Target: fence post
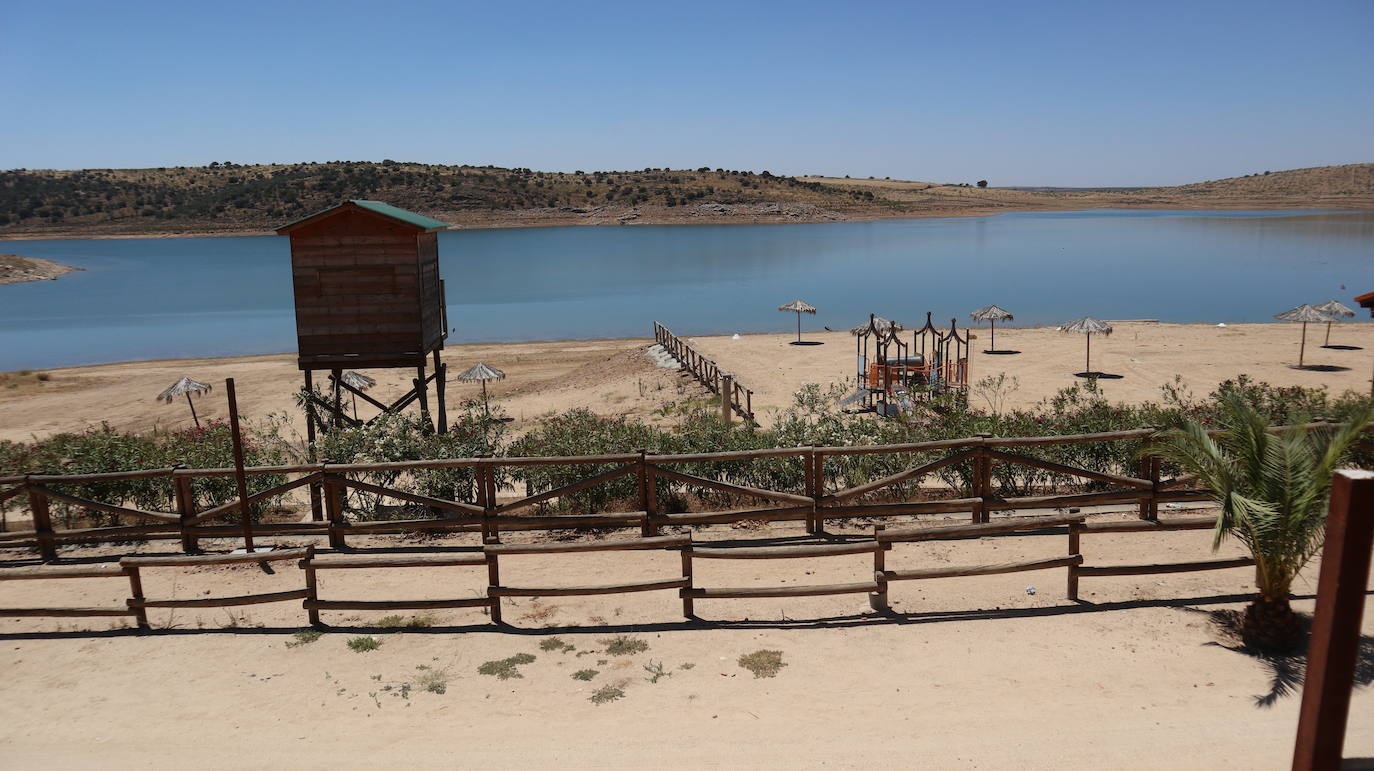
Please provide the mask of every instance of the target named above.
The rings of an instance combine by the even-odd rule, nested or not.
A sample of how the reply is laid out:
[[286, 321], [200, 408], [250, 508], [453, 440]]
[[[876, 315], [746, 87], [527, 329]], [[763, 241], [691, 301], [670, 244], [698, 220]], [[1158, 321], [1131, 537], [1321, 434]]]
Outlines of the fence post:
[[689, 543], [682, 547], [680, 554], [681, 558], [682, 575], [686, 580], [686, 586], [678, 591], [682, 602], [684, 618], [691, 619], [695, 618], [694, 609], [694, 601], [689, 592], [693, 587], [693, 545], [692, 536], [689, 532]]
[[1340, 767], [1359, 650], [1361, 621], [1371, 562], [1371, 544], [1374, 540], [1374, 471], [1340, 470], [1334, 475], [1320, 569], [1292, 768], [1296, 770], [1335, 769]]
[[190, 531], [195, 525], [190, 521], [196, 515], [191, 476], [179, 472], [185, 469], [184, 465], [179, 464], [174, 467], [172, 479], [174, 490], [174, 498], [178, 515], [182, 549], [186, 554], [199, 553], [198, 538]]
[[[1143, 440], [1143, 446], [1139, 466], [1139, 477], [1148, 480], [1152, 483], [1147, 497], [1141, 497], [1139, 512], [1139, 518], [1143, 520], [1158, 521], [1158, 498], [1161, 464], [1160, 458], [1149, 451], [1155, 440], [1153, 434]], [[1146, 426], [1146, 428], [1158, 431], [1158, 426]]]
[[133, 610], [137, 623], [138, 629], [146, 631], [150, 629], [146, 609], [142, 603], [145, 598], [142, 586], [139, 567], [131, 565], [124, 565], [123, 567], [129, 579], [131, 596], [126, 605]]
[[500, 586], [498, 555], [488, 552], [484, 555], [487, 561], [488, 577], [488, 596], [491, 603], [489, 607], [490, 617], [494, 624], [502, 624], [502, 618], [501, 597], [494, 592], [495, 588]]
[[305, 572], [306, 589], [308, 594], [304, 604], [307, 610], [309, 624], [313, 627], [322, 627], [318, 609], [313, 604], [318, 601], [317, 580], [316, 570], [313, 564], [314, 554], [314, 545], [308, 545], [305, 559], [301, 560], [298, 564]]
[[885, 530], [885, 525], [878, 524], [874, 526], [874, 538], [877, 548], [874, 554], [874, 579], [878, 585], [878, 590], [869, 594], [869, 601], [871, 609], [879, 611], [886, 611], [890, 609], [888, 595], [888, 582], [885, 576], [885, 555], [887, 546], [879, 540], [879, 534]]
[[804, 494], [812, 499], [809, 513], [806, 518], [806, 529], [808, 533], [814, 533], [816, 512], [817, 507], [814, 474], [815, 470], [814, 453], [814, 445], [807, 448], [806, 452], [801, 457], [803, 463], [804, 483]]
[[[483, 544], [500, 542], [499, 533], [497, 525], [493, 519], [496, 515], [496, 497], [495, 471], [491, 463], [481, 463], [478, 467], [479, 505], [483, 507], [482, 522], [482, 540]], [[489, 459], [494, 456], [485, 453], [480, 458]]]
[[[1072, 557], [1081, 554], [1081, 537], [1082, 523], [1070, 523], [1068, 527], [1068, 555]], [[1071, 601], [1077, 601], [1079, 592], [1079, 581], [1078, 566], [1071, 563], [1068, 567], [1066, 594], [1067, 599]]]
[[645, 449], [639, 449], [640, 458], [638, 462], [641, 508], [644, 513], [642, 536], [647, 537], [658, 535], [658, 526], [655, 520], [657, 513], [657, 497], [655, 468], [646, 461], [649, 454]]
[[37, 486], [30, 481], [29, 475], [25, 475], [24, 485], [27, 493], [41, 558], [45, 563], [57, 560], [56, 543], [53, 532], [47, 495]]
[[816, 466], [811, 472], [811, 483], [812, 487], [811, 500], [811, 507], [812, 535], [822, 535], [826, 530], [826, 514], [824, 514], [824, 507], [820, 501], [826, 494], [826, 454], [819, 451], [820, 444], [811, 444], [812, 463]]
[[325, 505], [328, 519], [328, 537], [331, 548], [340, 549], [346, 548], [346, 539], [343, 529], [344, 523], [344, 487], [327, 471], [328, 461], [320, 466], [324, 477], [322, 485]]
[[979, 500], [973, 505], [972, 523], [984, 523], [990, 521], [990, 514], [987, 507], [990, 496], [991, 466], [991, 458], [987, 455], [986, 439], [991, 438], [991, 433], [979, 433], [975, 435], [980, 441], [975, 451], [973, 462], [973, 486], [972, 495]]
[[730, 373], [720, 373], [721, 419], [726, 424], [731, 423], [732, 415], [733, 377]]

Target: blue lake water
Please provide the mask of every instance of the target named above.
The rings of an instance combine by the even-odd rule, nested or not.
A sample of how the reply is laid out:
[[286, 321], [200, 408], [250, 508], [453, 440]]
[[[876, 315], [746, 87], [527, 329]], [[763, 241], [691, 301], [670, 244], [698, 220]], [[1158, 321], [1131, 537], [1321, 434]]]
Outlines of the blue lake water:
[[[1374, 288], [1374, 214], [1300, 211], [1225, 212], [1092, 210], [961, 218], [783, 225], [580, 227], [456, 231], [440, 234], [441, 272], [447, 283], [451, 342], [650, 336], [654, 319], [683, 334], [789, 331], [796, 320], [775, 307], [799, 296], [820, 309], [807, 328], [855, 326], [871, 312], [908, 323], [922, 322], [927, 309], [944, 322], [992, 302], [1013, 311], [1018, 324], [1053, 324], [1084, 316], [1214, 322], [1262, 321], [1299, 303], [1349, 298]], [[294, 351], [295, 339], [287, 238], [267, 236], [166, 239], [71, 239], [0, 242], [0, 250], [86, 268], [53, 281], [0, 286], [0, 371], [131, 360]]]

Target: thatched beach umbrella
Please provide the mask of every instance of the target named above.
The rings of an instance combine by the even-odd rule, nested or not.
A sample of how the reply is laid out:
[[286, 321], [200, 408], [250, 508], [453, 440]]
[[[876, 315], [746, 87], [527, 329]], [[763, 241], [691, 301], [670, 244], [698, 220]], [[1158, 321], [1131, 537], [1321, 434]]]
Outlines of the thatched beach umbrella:
[[484, 363], [479, 362], [457, 376], [458, 380], [465, 382], [481, 382], [485, 410], [489, 418], [490, 414], [486, 381], [502, 380], [506, 377], [505, 373]]
[[157, 399], [170, 404], [178, 396], [185, 395], [191, 410], [194, 423], [199, 429], [200, 425], [192, 399], [192, 394], [207, 392], [213, 389], [211, 385], [183, 376], [171, 386], [159, 394]]
[[1338, 320], [1342, 317], [1349, 318], [1355, 316], [1355, 311], [1337, 300], [1332, 300], [1315, 306], [1318, 310], [1326, 313], [1332, 316], [1332, 319], [1326, 323], [1326, 333], [1323, 345], [1324, 347], [1329, 345], [1329, 336], [1332, 321]]
[[898, 322], [878, 316], [871, 316], [870, 321], [858, 325], [850, 330], [853, 335], [860, 337], [875, 333], [885, 335], [890, 335], [901, 331], [905, 328]]
[[[360, 392], [364, 392], [377, 384], [375, 379], [364, 374], [354, 371], [348, 371], [343, 374], [341, 379], [343, 383]], [[352, 400], [352, 406], [354, 418], [357, 419], [356, 394], [351, 394]]]
[[970, 318], [975, 321], [988, 321], [990, 325], [990, 342], [988, 352], [996, 352], [995, 339], [995, 323], [999, 320], [1013, 320], [1013, 314], [995, 305], [990, 305], [979, 309], [970, 314]]
[[1305, 339], [1306, 327], [1308, 323], [1326, 323], [1334, 319], [1331, 315], [1310, 304], [1304, 304], [1283, 313], [1273, 316], [1278, 320], [1295, 323], [1302, 323], [1302, 336], [1300, 345], [1299, 368], [1304, 367]]
[[806, 313], [814, 315], [818, 311], [815, 307], [799, 299], [778, 307], [778, 311], [795, 312], [797, 315], [797, 343], [801, 343], [801, 314]]
[[1085, 375], [1092, 375], [1092, 370], [1090, 365], [1091, 335], [1095, 333], [1109, 336], [1113, 330], [1109, 323], [1090, 317], [1084, 317], [1068, 323], [1059, 329], [1064, 332], [1077, 332], [1086, 333], [1087, 339], [1085, 362]]

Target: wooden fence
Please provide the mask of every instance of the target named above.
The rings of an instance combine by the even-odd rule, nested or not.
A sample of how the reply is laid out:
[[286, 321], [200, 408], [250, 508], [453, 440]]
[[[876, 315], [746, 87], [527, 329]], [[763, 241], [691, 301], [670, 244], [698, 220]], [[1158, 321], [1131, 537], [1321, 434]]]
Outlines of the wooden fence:
[[[806, 597], [866, 593], [871, 608], [887, 611], [891, 582], [991, 575], [1067, 568], [1067, 599], [1077, 600], [1080, 578], [1186, 572], [1250, 566], [1250, 559], [1213, 560], [1152, 565], [1088, 566], [1080, 549], [1082, 534], [1094, 533], [1148, 532], [1207, 528], [1215, 522], [1211, 517], [1145, 522], [1086, 522], [1084, 514], [1052, 517], [1019, 517], [993, 522], [888, 529], [885, 525], [875, 525], [871, 534], [831, 543], [755, 547], [696, 542], [691, 534], [635, 537], [621, 540], [511, 544], [487, 543], [469, 552], [421, 555], [317, 555], [313, 546], [227, 555], [123, 557], [116, 567], [49, 567], [0, 569], [0, 581], [87, 578], [127, 578], [131, 590], [125, 606], [80, 607], [0, 608], [0, 617], [132, 616], [143, 631], [149, 629], [148, 608], [226, 607], [299, 600], [310, 625], [322, 626], [321, 611], [384, 611], [414, 609], [487, 608], [492, 624], [502, 624], [501, 598], [603, 595], [674, 590], [685, 619], [698, 619], [695, 603], [700, 600]], [[502, 556], [583, 553], [627, 550], [680, 552], [681, 570], [658, 580], [588, 585], [509, 585], [502, 580], [499, 561]], [[486, 596], [446, 599], [356, 600], [319, 598], [318, 571], [469, 567], [487, 568]], [[301, 589], [244, 595], [169, 599], [146, 598], [140, 572], [148, 569], [183, 568], [293, 560], [303, 573]], [[816, 559], [870, 554], [874, 563], [871, 579], [852, 583], [734, 587], [699, 586], [694, 579], [695, 560]], [[888, 563], [897, 544], [947, 539], [974, 539], [994, 535], [1049, 535], [1066, 533], [1068, 545], [1066, 556], [1005, 563], [899, 569]]]
[[[344, 464], [322, 463], [264, 467], [192, 469], [182, 467], [88, 474], [35, 474], [0, 478], [0, 505], [24, 495], [32, 516], [32, 529], [0, 532], [0, 548], [36, 548], [45, 561], [56, 561], [60, 544], [177, 538], [188, 555], [199, 551], [199, 538], [243, 537], [247, 546], [256, 535], [327, 535], [331, 548], [344, 548], [350, 535], [428, 532], [481, 532], [483, 543], [498, 543], [501, 532], [585, 528], [636, 528], [645, 537], [658, 535], [662, 527], [732, 523], [748, 520], [805, 522], [809, 533], [822, 533], [828, 520], [965, 513], [973, 524], [988, 523], [993, 512], [1050, 510], [1102, 505], [1132, 505], [1145, 522], [1157, 521], [1160, 504], [1210, 500], [1210, 491], [1187, 487], [1186, 480], [1161, 480], [1161, 458], [1147, 453], [1156, 429], [1145, 429], [1065, 436], [1005, 438], [986, 436], [892, 445], [773, 448], [730, 452], [656, 455], [644, 452], [565, 457], [489, 457]], [[801, 490], [762, 489], [686, 472], [685, 465], [793, 459], [801, 465]], [[1118, 474], [1063, 464], [1026, 454], [1040, 448], [1123, 441], [1141, 443], [1143, 450], [1134, 475]], [[357, 474], [467, 468], [475, 481], [472, 501], [434, 497], [367, 482]], [[638, 510], [581, 514], [530, 514], [527, 510], [624, 478], [633, 478]], [[152, 511], [75, 495], [56, 487], [157, 479], [167, 481], [172, 511]], [[498, 500], [498, 478], [508, 471], [535, 466], [590, 467], [596, 473], [566, 484], [506, 501]], [[1085, 481], [1096, 488], [1011, 497], [997, 496], [992, 473], [999, 466], [1028, 468]], [[255, 523], [247, 517], [245, 504], [256, 504], [306, 486], [319, 490], [324, 503], [319, 518], [300, 522]], [[239, 472], [248, 477], [267, 475], [297, 476], [278, 485], [205, 509], [196, 507], [194, 481], [233, 477]], [[352, 522], [345, 517], [345, 494], [351, 490], [408, 503], [434, 513], [430, 518]], [[659, 488], [666, 484], [681, 490], [709, 490], [761, 504], [724, 510], [662, 512]], [[847, 486], [826, 462], [851, 456], [890, 456], [888, 464], [909, 467], [863, 484]], [[876, 494], [892, 497], [894, 488], [909, 490], [923, 478], [959, 464], [968, 474], [968, 497], [947, 497], [948, 489], [915, 488], [923, 499], [871, 500]], [[96, 527], [55, 529], [49, 505], [53, 501], [135, 522]], [[902, 457], [942, 455], [925, 463], [903, 462]], [[236, 520], [240, 524], [216, 524], [214, 520]]]
[[654, 321], [655, 339], [662, 348], [676, 359], [684, 369], [713, 393], [721, 394], [723, 399], [728, 400], [731, 409], [751, 424], [757, 424], [752, 407], [752, 390], [744, 387], [728, 373], [722, 371], [714, 361], [703, 356], [661, 324]]

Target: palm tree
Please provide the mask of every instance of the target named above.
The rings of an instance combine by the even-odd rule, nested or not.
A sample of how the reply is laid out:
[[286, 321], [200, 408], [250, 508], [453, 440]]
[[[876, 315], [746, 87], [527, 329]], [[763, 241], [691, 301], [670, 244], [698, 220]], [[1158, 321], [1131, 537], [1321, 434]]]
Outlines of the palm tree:
[[1213, 495], [1220, 508], [1213, 545], [1215, 551], [1227, 535], [1237, 538], [1249, 551], [1257, 566], [1257, 595], [1245, 610], [1241, 633], [1246, 644], [1258, 650], [1290, 651], [1301, 643], [1302, 627], [1289, 602], [1290, 586], [1301, 571], [1321, 547], [1332, 475], [1346, 450], [1374, 416], [1374, 404], [1368, 404], [1347, 423], [1311, 430], [1302, 427], [1273, 433], [1267, 420], [1238, 391], [1230, 390], [1220, 395], [1222, 429], [1213, 436], [1199, 423], [1180, 418], [1164, 433], [1153, 452], [1194, 475]]

